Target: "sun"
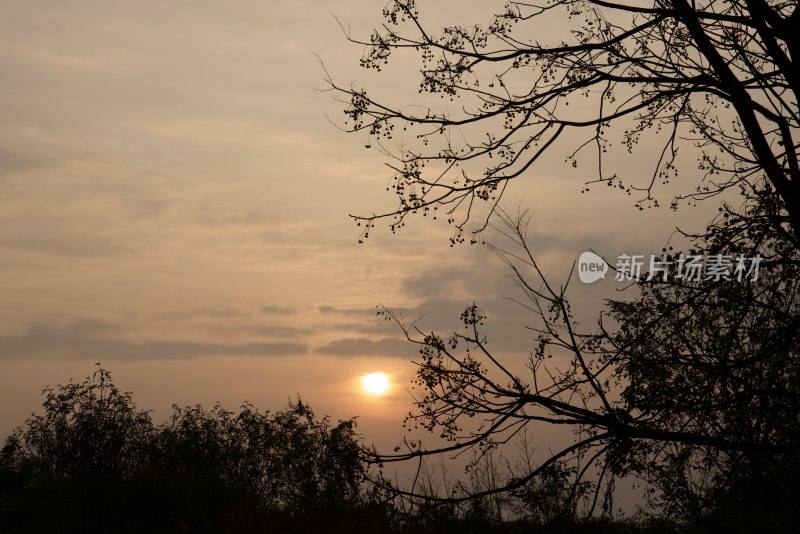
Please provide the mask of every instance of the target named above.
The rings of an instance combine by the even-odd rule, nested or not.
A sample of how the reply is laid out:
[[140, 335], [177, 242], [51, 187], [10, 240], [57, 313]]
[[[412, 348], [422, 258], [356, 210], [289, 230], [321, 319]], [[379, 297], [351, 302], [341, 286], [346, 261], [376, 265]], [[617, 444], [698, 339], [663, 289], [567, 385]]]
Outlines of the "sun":
[[363, 389], [368, 393], [374, 395], [383, 395], [388, 391], [389, 385], [389, 379], [383, 372], [374, 372], [373, 373], [367, 374], [363, 376], [361, 381]]

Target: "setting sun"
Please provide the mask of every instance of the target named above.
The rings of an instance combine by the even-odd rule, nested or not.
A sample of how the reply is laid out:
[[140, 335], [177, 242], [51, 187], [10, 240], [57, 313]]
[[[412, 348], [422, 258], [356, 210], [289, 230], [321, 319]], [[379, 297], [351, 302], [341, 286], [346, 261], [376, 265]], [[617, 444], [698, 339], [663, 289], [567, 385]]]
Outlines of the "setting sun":
[[362, 386], [365, 391], [373, 395], [381, 395], [387, 392], [389, 385], [388, 377], [384, 373], [378, 372], [373, 372], [362, 377]]

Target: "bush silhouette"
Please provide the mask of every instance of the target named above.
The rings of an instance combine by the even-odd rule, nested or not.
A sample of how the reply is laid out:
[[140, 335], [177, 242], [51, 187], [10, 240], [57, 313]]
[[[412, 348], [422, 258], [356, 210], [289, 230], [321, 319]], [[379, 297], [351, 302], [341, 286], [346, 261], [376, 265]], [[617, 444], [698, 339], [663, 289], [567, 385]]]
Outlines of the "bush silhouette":
[[386, 530], [387, 508], [377, 504], [373, 492], [366, 485], [367, 464], [362, 460], [354, 418], [332, 425], [327, 417], [320, 419], [299, 399], [277, 413], [263, 412], [246, 403], [237, 414], [216, 405], [209, 409], [173, 406], [172, 416], [161, 426], [154, 425], [148, 412], [137, 409], [130, 393], [122, 392], [113, 384], [109, 371], [101, 368], [85, 381], [46, 389], [43, 414], [32, 416], [7, 439], [0, 455], [0, 531], [7, 532], [220, 532], [288, 532], [347, 531], [348, 526], [363, 525], [373, 531]]

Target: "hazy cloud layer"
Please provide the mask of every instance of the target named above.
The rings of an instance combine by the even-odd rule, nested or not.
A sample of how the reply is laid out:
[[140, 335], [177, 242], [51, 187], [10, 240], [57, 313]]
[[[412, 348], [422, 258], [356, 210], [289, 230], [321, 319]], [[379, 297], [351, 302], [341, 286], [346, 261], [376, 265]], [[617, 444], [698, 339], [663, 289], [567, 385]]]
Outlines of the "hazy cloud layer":
[[[504, 297], [521, 297], [502, 262], [483, 246], [448, 247], [452, 227], [412, 218], [396, 237], [379, 222], [364, 245], [358, 246], [358, 229], [347, 215], [392, 209], [396, 200], [385, 189], [390, 173], [381, 154], [364, 148], [366, 135], [345, 136], [327, 122], [342, 117], [342, 105], [314, 91], [323, 77], [315, 52], [343, 84], [354, 80], [394, 99], [417, 93], [417, 61], [400, 60], [379, 73], [358, 68], [361, 49], [347, 42], [330, 12], [351, 23], [355, 35], [366, 36], [381, 20], [381, 5], [352, 0], [280, 2], [171, 2], [0, 2], [0, 199], [0, 362], [32, 374], [21, 382], [35, 382], [35, 368], [69, 363], [130, 362], [138, 378], [130, 389], [147, 391], [153, 377], [191, 375], [173, 391], [198, 401], [223, 397], [252, 398], [263, 386], [254, 375], [261, 371], [292, 391], [325, 391], [334, 400], [345, 382], [332, 382], [330, 368], [358, 375], [360, 358], [404, 376], [416, 351], [395, 324], [376, 315], [376, 304], [399, 310], [425, 332], [460, 330], [459, 313], [474, 301], [486, 311], [490, 346], [510, 357], [523, 359], [531, 348], [530, 313]], [[531, 209], [530, 242], [547, 275], [563, 284], [572, 262], [587, 247], [607, 256], [660, 249], [670, 230], [692, 217], [667, 211], [637, 212], [630, 197], [603, 190], [580, 196], [585, 170], [567, 168], [558, 147], [552, 159], [508, 187], [504, 199]], [[424, 13], [432, 25], [489, 21], [485, 1], [426, 4]], [[582, 287], [574, 280], [570, 289], [577, 318], [590, 329], [605, 297], [615, 295], [613, 283]], [[19, 408], [12, 393], [22, 377], [0, 373], [0, 421], [20, 420], [32, 407]], [[217, 380], [218, 371], [236, 355], [262, 356], [257, 373], [246, 365], [235, 381]], [[210, 365], [204, 388], [192, 373], [202, 356], [218, 357], [222, 363]], [[366, 410], [356, 393], [342, 397], [342, 415]], [[316, 374], [305, 358], [328, 365]], [[641, 167], [626, 156], [623, 162], [634, 173]]]
[[294, 343], [251, 343], [239, 344], [195, 343], [170, 341], [135, 343], [96, 335], [119, 331], [117, 327], [96, 321], [87, 321], [64, 326], [49, 324], [35, 324], [30, 326], [29, 332], [23, 335], [0, 337], [0, 359], [17, 358], [54, 358], [81, 359], [105, 362], [120, 360], [164, 360], [194, 358], [201, 356], [221, 356], [238, 355], [261, 356], [288, 356], [304, 354], [308, 351], [305, 346]]

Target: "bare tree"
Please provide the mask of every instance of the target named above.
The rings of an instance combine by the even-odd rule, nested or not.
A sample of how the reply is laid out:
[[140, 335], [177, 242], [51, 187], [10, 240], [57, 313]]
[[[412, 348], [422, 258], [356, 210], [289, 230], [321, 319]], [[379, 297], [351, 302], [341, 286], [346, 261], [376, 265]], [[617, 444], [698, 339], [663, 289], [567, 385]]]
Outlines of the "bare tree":
[[[800, 71], [796, 63], [800, 54], [800, 10], [796, 0], [742, 0], [724, 1], [656, 0], [652, 2], [622, 2], [607, 0], [553, 0], [539, 3], [511, 2], [485, 26], [451, 26], [436, 34], [425, 25], [415, 0], [391, 0], [384, 10], [386, 22], [365, 41], [346, 33], [349, 39], [366, 47], [360, 64], [380, 71], [393, 54], [408, 50], [421, 55], [419, 101], [397, 105], [367, 89], [339, 84], [328, 75], [329, 88], [344, 104], [347, 121], [341, 126], [350, 131], [368, 131], [371, 145], [381, 146], [392, 159], [393, 178], [390, 187], [400, 200], [396, 211], [354, 216], [367, 236], [375, 220], [389, 217], [392, 230], [398, 229], [409, 212], [445, 217], [456, 229], [453, 241], [464, 241], [465, 230], [474, 242], [510, 181], [527, 173], [560, 137], [579, 141], [565, 156], [575, 166], [581, 154], [592, 150], [596, 176], [587, 183], [604, 182], [638, 196], [638, 208], [659, 204], [653, 188], [676, 177], [680, 166], [675, 163], [679, 149], [697, 151], [702, 178], [672, 200], [671, 206], [713, 196], [735, 185], [750, 193], [769, 183], [780, 200], [780, 211], [770, 222], [777, 228], [792, 227], [796, 236], [800, 230], [800, 175], [798, 157]], [[659, 143], [649, 180], [641, 183], [605, 169], [606, 156], [633, 150], [643, 138]], [[569, 39], [545, 44], [538, 39], [553, 26], [571, 25]], [[466, 229], [477, 203], [488, 203], [476, 226]], [[442, 96], [446, 105], [438, 105], [429, 95]], [[397, 147], [386, 142], [401, 133]]]

